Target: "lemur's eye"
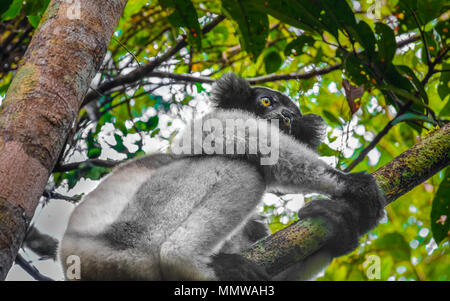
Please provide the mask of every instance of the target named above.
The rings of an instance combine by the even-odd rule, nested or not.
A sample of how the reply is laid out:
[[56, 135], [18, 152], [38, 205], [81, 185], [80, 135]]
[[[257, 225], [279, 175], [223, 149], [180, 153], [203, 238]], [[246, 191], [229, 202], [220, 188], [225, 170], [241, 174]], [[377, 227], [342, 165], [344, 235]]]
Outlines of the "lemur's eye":
[[286, 126], [290, 127], [291, 123], [290, 119], [285, 119], [284, 122]]
[[265, 106], [267, 107], [271, 105], [271, 102], [269, 98], [265, 97], [264, 97], [262, 98], [261, 99], [261, 103]]

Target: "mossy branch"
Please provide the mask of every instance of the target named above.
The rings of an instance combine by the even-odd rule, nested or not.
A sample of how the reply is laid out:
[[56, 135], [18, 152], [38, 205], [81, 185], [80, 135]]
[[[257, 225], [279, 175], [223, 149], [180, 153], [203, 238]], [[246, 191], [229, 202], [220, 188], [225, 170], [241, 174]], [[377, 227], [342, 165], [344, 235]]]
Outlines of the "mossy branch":
[[[390, 162], [373, 173], [379, 185], [386, 197], [386, 202], [385, 206], [432, 176], [450, 163], [450, 123], [440, 129], [433, 132]], [[274, 275], [303, 260], [318, 250], [326, 243], [330, 232], [325, 221], [320, 218], [300, 220], [266, 238], [260, 240], [242, 254], [242, 255], [266, 268], [269, 274]]]

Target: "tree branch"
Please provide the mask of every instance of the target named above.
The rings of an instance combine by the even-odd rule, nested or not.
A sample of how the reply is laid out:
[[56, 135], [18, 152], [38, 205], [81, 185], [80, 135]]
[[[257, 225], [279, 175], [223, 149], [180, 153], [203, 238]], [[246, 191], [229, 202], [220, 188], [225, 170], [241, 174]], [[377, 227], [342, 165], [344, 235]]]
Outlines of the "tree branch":
[[43, 275], [38, 271], [36, 267], [35, 267], [26, 260], [24, 259], [22, 255], [18, 254], [14, 262], [18, 265], [37, 281], [53, 281], [53, 279]]
[[[170, 58], [188, 44], [184, 38], [168, 51], [148, 64], [138, 68], [126, 75], [117, 78], [111, 81], [102, 84], [93, 91], [89, 92], [86, 96], [81, 106], [83, 106], [99, 97], [98, 93], [104, 93], [114, 88], [133, 83], [140, 80], [144, 77], [152, 77], [169, 78], [182, 81], [205, 83], [213, 83], [215, 80], [207, 77], [197, 77], [187, 74], [177, 74], [166, 72], [154, 71], [154, 69], [162, 63]], [[251, 85], [283, 80], [302, 79], [308, 79], [319, 75], [323, 75], [341, 68], [343, 64], [338, 64], [325, 68], [306, 73], [280, 74], [275, 74], [247, 79]], [[226, 17], [220, 15], [215, 19], [204, 27], [202, 31], [205, 34], [210, 31]], [[415, 35], [397, 43], [399, 48], [403, 47], [420, 39], [420, 35]]]
[[[339, 69], [343, 66], [340, 64], [336, 64], [329, 67], [321, 69], [314, 70], [310, 72], [304, 73], [276, 74], [251, 78], [245, 78], [251, 85], [284, 80], [291, 80], [308, 79], [319, 75], [323, 75]], [[199, 76], [195, 76], [188, 74], [179, 74], [167, 72], [155, 71], [147, 73], [147, 77], [168, 78], [185, 82], [212, 83], [216, 80], [209, 77]], [[399, 48], [403, 47], [420, 39], [420, 35], [415, 35], [397, 43]]]
[[[326, 68], [314, 70], [310, 72], [304, 73], [278, 74], [273, 74], [265, 76], [250, 78], [245, 79], [252, 85], [270, 82], [285, 80], [291, 80], [308, 79], [319, 75], [323, 75], [339, 69], [341, 66], [341, 64], [337, 64]], [[199, 76], [195, 76], [188, 74], [179, 74], [167, 72], [155, 71], [148, 74], [147, 76], [150, 77], [167, 78], [185, 82], [214, 83], [216, 80], [208, 77]]]
[[83, 18], [69, 18], [67, 12], [72, 10], [72, 4], [64, 1], [51, 0], [47, 10], [34, 34], [18, 70], [12, 80], [2, 104], [0, 114], [0, 280], [5, 278], [16, 256], [52, 170], [57, 161], [78, 114], [80, 106], [92, 80], [101, 65], [112, 35], [126, 4], [127, 0], [113, 0], [103, 1], [91, 0], [79, 1], [79, 8]]
[[111, 168], [116, 166], [124, 161], [107, 160], [95, 159], [90, 159], [85, 161], [79, 162], [70, 163], [62, 165], [57, 166], [56, 165], [52, 172], [65, 172], [77, 169], [81, 167], [83, 167], [88, 166], [86, 167], [95, 166], [93, 165], [102, 167]]
[[[151, 72], [162, 63], [169, 59], [174, 55], [180, 50], [188, 45], [188, 44], [185, 38], [178, 41], [176, 45], [174, 46], [161, 56], [156, 58], [151, 62], [125, 75], [104, 83], [95, 88], [97, 92], [93, 91], [87, 94], [81, 106], [83, 106], [92, 101], [98, 98], [98, 93], [103, 93], [114, 88], [136, 82], [147, 76]], [[210, 31], [223, 20], [226, 18], [220, 14], [219, 16], [209, 23], [201, 30], [204, 35]]]
[[74, 204], [78, 203], [81, 199], [81, 197], [74, 196], [72, 197], [63, 195], [49, 190], [45, 190], [43, 194], [44, 197], [51, 199], [57, 199], [67, 201]]
[[375, 138], [371, 141], [369, 145], [363, 149], [356, 159], [345, 169], [344, 170], [345, 172], [349, 172], [355, 167], [362, 161], [363, 161], [366, 156], [378, 143], [389, 131], [395, 124], [395, 120], [409, 109], [411, 103], [409, 103], [401, 107], [394, 118], [388, 122], [381, 132], [378, 133]]
[[[433, 132], [415, 145], [375, 172], [373, 174], [386, 197], [386, 202], [385, 206], [410, 190], [450, 164], [450, 123], [442, 128]], [[298, 221], [266, 238], [262, 239], [241, 254], [247, 258], [264, 267], [270, 275], [274, 275], [305, 259], [318, 250], [326, 243], [330, 232], [325, 221], [320, 218], [313, 218]]]

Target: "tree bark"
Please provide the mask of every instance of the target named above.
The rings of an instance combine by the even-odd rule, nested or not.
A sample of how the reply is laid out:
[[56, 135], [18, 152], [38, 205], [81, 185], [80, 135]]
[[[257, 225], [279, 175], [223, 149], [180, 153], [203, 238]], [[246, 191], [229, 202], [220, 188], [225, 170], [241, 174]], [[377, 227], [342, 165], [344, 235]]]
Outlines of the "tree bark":
[[66, 137], [75, 123], [79, 108], [88, 90], [91, 81], [101, 64], [111, 37], [127, 1], [123, 0], [89, 0], [77, 1], [73, 4], [60, 0], [52, 0], [24, 56], [22, 65], [15, 76], [0, 109], [0, 280], [5, 278], [16, 256], [28, 226], [53, 168], [64, 145]]
[[[450, 164], [450, 124], [446, 124], [443, 128], [435, 131], [387, 164], [376, 171], [372, 174], [386, 197], [386, 206], [393, 201]], [[303, 260], [321, 248], [328, 240], [330, 232], [325, 221], [320, 218], [300, 220], [266, 238], [260, 240], [242, 254], [244, 256], [262, 266], [267, 270], [269, 274], [274, 275]]]

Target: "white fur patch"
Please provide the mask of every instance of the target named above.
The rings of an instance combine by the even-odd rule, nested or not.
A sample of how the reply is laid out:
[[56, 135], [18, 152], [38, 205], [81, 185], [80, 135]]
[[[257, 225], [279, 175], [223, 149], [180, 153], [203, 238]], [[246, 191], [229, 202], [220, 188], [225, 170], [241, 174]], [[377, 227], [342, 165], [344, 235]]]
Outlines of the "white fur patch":
[[96, 188], [96, 189], [86, 196], [83, 200], [75, 209], [70, 219], [66, 232], [69, 233], [76, 233], [94, 235], [100, 234], [103, 230], [117, 220], [124, 207], [131, 201], [134, 195], [139, 188], [151, 175], [153, 171], [143, 167], [131, 166], [130, 167], [121, 169], [107, 176]]

